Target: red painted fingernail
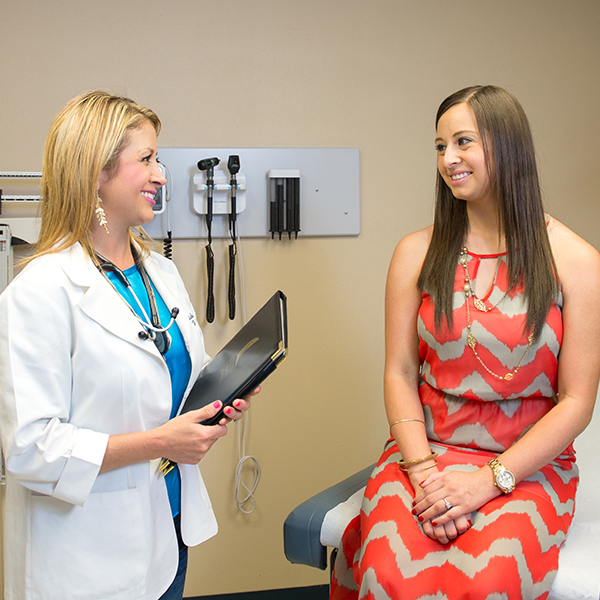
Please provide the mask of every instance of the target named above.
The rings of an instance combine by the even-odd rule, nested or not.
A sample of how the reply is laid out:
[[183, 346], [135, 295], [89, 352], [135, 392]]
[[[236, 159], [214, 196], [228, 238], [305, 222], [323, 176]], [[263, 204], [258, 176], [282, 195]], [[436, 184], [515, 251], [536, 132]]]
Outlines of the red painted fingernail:
[[437, 527], [437, 522], [433, 521], [432, 520], [432, 525], [435, 527]]
[[423, 481], [419, 483], [419, 486], [422, 487], [425, 480], [423, 480]]
[[220, 401], [216, 401], [215, 403], [214, 401], [213, 407], [215, 408], [219, 408], [220, 404], [221, 405]]
[[412, 505], [413, 507], [416, 506], [416, 500], [413, 500]]
[[472, 524], [471, 520], [468, 520], [468, 523], [469, 527], [472, 527]]
[[413, 515], [416, 515], [417, 513], [416, 509], [413, 509], [412, 512]]
[[424, 519], [422, 518], [424, 517], [420, 516], [418, 517], [418, 521], [422, 523]]

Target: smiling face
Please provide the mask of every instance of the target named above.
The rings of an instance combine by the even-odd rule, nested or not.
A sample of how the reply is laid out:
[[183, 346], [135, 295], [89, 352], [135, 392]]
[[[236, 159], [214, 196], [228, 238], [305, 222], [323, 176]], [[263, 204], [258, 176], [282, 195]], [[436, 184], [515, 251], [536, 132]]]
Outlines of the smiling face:
[[459, 103], [450, 108], [439, 118], [435, 143], [438, 156], [438, 171], [456, 198], [468, 201], [485, 200], [492, 200], [491, 187], [486, 162], [483, 141], [478, 128], [475, 116], [471, 108], [465, 103]]
[[165, 184], [166, 180], [158, 166], [156, 133], [152, 124], [146, 121], [142, 126], [129, 132], [126, 145], [121, 152], [116, 170], [112, 175], [105, 171], [101, 172], [98, 184], [98, 194], [102, 201], [102, 206], [106, 214], [109, 229], [116, 232], [128, 231], [130, 227], [140, 226], [151, 221], [154, 215], [152, 208], [155, 203], [154, 197], [158, 189]]

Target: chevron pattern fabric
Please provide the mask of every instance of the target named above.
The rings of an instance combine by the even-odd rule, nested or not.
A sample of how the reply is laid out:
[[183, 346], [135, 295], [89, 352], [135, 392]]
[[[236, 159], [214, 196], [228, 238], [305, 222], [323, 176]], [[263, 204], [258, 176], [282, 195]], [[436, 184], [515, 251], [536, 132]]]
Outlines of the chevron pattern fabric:
[[[408, 479], [396, 463], [401, 457], [395, 441], [390, 439], [368, 484], [361, 513], [346, 529], [334, 571], [330, 597], [335, 600], [369, 599], [374, 600], [530, 600], [547, 598], [558, 567], [559, 548], [564, 541], [573, 516], [578, 473], [572, 444], [548, 465], [519, 484], [512, 493], [495, 498], [473, 514], [473, 527], [445, 546], [426, 537], [411, 511], [414, 493]], [[486, 296], [481, 298], [488, 309], [501, 298], [498, 306], [485, 312], [475, 309], [470, 298], [472, 330], [477, 339], [481, 364], [465, 341], [468, 333], [464, 292], [464, 269], [458, 266], [455, 284], [453, 330], [436, 331], [433, 324], [434, 307], [431, 298], [425, 292], [419, 315], [421, 374], [420, 392], [431, 450], [439, 452], [439, 470], [475, 471], [509, 447], [554, 406], [559, 351], [562, 339], [561, 296], [553, 306], [537, 343], [531, 347], [517, 374], [510, 380], [500, 380], [488, 371], [501, 375], [512, 371], [520, 362], [527, 347], [527, 334], [523, 333], [526, 309], [520, 289], [504, 296], [507, 287], [506, 266], [501, 256], [495, 280]], [[481, 258], [470, 253], [468, 264], [470, 280], [475, 282]]]

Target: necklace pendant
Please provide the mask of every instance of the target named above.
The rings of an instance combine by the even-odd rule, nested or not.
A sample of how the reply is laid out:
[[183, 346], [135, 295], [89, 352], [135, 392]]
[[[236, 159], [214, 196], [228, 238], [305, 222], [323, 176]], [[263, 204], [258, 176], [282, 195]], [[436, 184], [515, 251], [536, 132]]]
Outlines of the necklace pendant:
[[512, 372], [510, 372], [505, 375], [504, 375], [503, 379], [509, 381], [513, 379], [514, 375]]
[[467, 338], [467, 342], [469, 346], [470, 346], [472, 350], [476, 350], [475, 349], [477, 342], [477, 341], [474, 335], [470, 332], [469, 331]]
[[478, 310], [482, 312], [486, 312], [488, 311], [485, 304], [482, 300], [478, 298], [474, 298], [474, 305]]

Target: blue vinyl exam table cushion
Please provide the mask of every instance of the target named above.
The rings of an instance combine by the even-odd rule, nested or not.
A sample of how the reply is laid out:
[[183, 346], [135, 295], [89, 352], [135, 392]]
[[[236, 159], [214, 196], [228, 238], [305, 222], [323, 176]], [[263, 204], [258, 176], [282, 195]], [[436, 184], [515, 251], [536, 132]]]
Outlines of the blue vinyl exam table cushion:
[[325, 516], [329, 511], [352, 496], [356, 492], [365, 486], [375, 466], [374, 463], [344, 480], [319, 493], [301, 504], [291, 512], [284, 523], [284, 550], [287, 560], [292, 563], [315, 567], [323, 570], [327, 569], [327, 550], [320, 542], [321, 530]]

